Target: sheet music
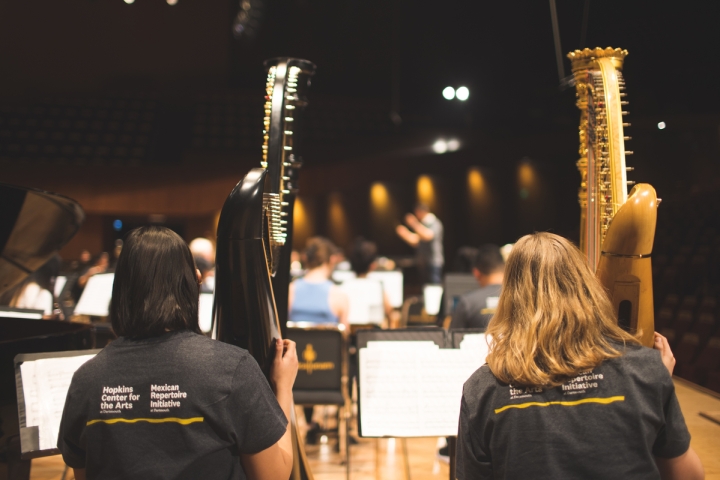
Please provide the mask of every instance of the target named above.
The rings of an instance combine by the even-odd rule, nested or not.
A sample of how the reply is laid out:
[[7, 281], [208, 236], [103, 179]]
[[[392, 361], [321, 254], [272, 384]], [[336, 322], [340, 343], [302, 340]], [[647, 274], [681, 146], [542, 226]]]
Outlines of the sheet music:
[[400, 308], [403, 303], [403, 273], [400, 271], [373, 271], [366, 276], [369, 278], [379, 280], [383, 285], [384, 290], [388, 297], [390, 304], [395, 308]]
[[[368, 342], [368, 348], [359, 349], [360, 371], [360, 399], [362, 430], [363, 436], [417, 437], [424, 436], [456, 436], [463, 384], [482, 363], [477, 352], [473, 348], [457, 349], [440, 349], [432, 342]], [[394, 345], [375, 346], [381, 343]]]
[[62, 291], [67, 281], [67, 277], [65, 276], [57, 276], [55, 280], [54, 291], [54, 297], [59, 298]]
[[95, 356], [94, 354], [77, 356], [43, 359], [23, 362], [20, 367], [22, 377], [26, 417], [26, 427], [37, 426], [39, 433], [39, 444], [40, 450], [56, 449], [60, 423], [67, 394], [73, 375], [80, 366]]
[[210, 293], [201, 293], [199, 297], [198, 312], [199, 322], [199, 326], [202, 332], [207, 333], [212, 329], [212, 312], [214, 300], [214, 294]]
[[492, 337], [483, 333], [476, 334], [465, 334], [459, 346], [460, 349], [466, 351], [471, 355], [476, 356], [481, 365], [486, 362], [486, 358], [489, 352], [489, 344]]
[[107, 316], [109, 312], [109, 306], [112, 294], [114, 274], [97, 274], [89, 278], [85, 288], [75, 308], [74, 314], [98, 316]]

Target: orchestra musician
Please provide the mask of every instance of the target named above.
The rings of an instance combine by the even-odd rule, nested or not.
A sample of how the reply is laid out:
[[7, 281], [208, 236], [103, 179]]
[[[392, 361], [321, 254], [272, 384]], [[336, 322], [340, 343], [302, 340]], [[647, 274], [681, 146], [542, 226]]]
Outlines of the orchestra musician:
[[704, 474], [699, 458], [690, 446], [690, 436], [677, 400], [671, 376], [675, 361], [666, 339], [656, 333], [654, 349], [642, 347], [637, 339], [618, 327], [607, 295], [577, 248], [561, 237], [547, 233], [538, 233], [520, 238], [509, 256], [497, 311], [488, 328], [490, 350], [486, 364], [476, 371], [464, 385], [458, 434], [457, 475], [458, 480], [512, 478], [555, 479], [561, 478], [702, 479]]
[[110, 312], [113, 328], [118, 337], [74, 374], [63, 413], [57, 445], [66, 463], [73, 468], [77, 479], [115, 478], [122, 479], [162, 478], [185, 479], [276, 479], [290, 477], [293, 458], [289, 422], [292, 405], [292, 388], [297, 372], [297, 358], [294, 341], [278, 340], [270, 377], [272, 390], [254, 358], [246, 350], [202, 336], [198, 324], [199, 275], [188, 247], [178, 235], [164, 227], [150, 226], [133, 230], [128, 235], [116, 268]]

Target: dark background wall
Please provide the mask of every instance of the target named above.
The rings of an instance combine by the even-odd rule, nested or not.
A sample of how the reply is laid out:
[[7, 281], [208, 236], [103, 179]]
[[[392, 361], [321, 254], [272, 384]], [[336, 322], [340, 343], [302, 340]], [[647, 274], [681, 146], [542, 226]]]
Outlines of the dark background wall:
[[[392, 232], [417, 199], [417, 178], [426, 174], [434, 187], [438, 213], [446, 224], [448, 260], [458, 246], [488, 241], [505, 243], [533, 230], [552, 230], [572, 237], [578, 234], [577, 114], [573, 89], [560, 89], [547, 2], [408, 1], [277, 0], [251, 3], [258, 13], [255, 37], [233, 38], [231, 27], [239, 2], [179, 0], [173, 7], [162, 0], [94, 0], [16, 2], [0, 0], [0, 180], [57, 191], [78, 199], [88, 212], [88, 224], [64, 253], [71, 257], [85, 247], [96, 253], [112, 244], [114, 232], [106, 227], [117, 217], [131, 223], [155, 214], [182, 225], [186, 236], [210, 235], [226, 194], [248, 169], [258, 165], [264, 77], [263, 60], [280, 54], [309, 58], [318, 64], [306, 119], [305, 168], [301, 175], [301, 198], [307, 214], [297, 246], [310, 234], [324, 234], [345, 245], [357, 234], [377, 239], [384, 254], [405, 255], [412, 253]], [[654, 184], [662, 198], [701, 185], [712, 187], [718, 177], [720, 97], [714, 93], [719, 66], [708, 53], [718, 49], [716, 2], [590, 2], [584, 45], [581, 41], [584, 2], [557, 0], [563, 53], [580, 46], [619, 46], [630, 50], [625, 69], [630, 103], [632, 180]], [[472, 95], [466, 103], [444, 101], [439, 93], [445, 85], [468, 85]], [[389, 204], [384, 214], [373, 211], [370, 194], [375, 183], [386, 187]], [[436, 155], [429, 147], [439, 138], [461, 140], [458, 152]], [[470, 186], [481, 178], [482, 193], [472, 193]], [[666, 130], [657, 130], [659, 120], [668, 123]], [[394, 105], [401, 121], [389, 114]]]

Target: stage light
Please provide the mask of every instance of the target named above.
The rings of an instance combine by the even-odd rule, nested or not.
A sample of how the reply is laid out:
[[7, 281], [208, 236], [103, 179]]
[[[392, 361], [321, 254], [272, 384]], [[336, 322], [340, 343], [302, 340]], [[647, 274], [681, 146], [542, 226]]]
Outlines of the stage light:
[[176, 5], [178, 1], [179, 0], [166, 0], [168, 5]]
[[432, 146], [433, 151], [438, 154], [442, 154], [446, 152], [448, 149], [448, 144], [445, 140], [441, 139], [438, 139]]
[[120, 219], [116, 219], [115, 221], [114, 219], [113, 226], [114, 230], [118, 231], [122, 230], [123, 224], [123, 223]]
[[660, 122], [657, 124], [657, 128], [660, 130], [662, 130], [666, 128], [666, 123], [664, 122]]
[[437, 198], [436, 187], [431, 177], [427, 175], [422, 175], [418, 177], [416, 188], [417, 192], [417, 198], [419, 203], [429, 206], [431, 210], [435, 210], [437, 206]]
[[466, 101], [469, 97], [469, 91], [467, 87], [462, 86], [457, 89], [456, 94], [457, 99], [461, 101]]
[[469, 191], [470, 191], [473, 197], [477, 197], [479, 198], [484, 190], [484, 179], [480, 170], [476, 167], [469, 169], [467, 178]]
[[452, 140], [447, 141], [447, 150], [451, 152], [457, 151], [460, 147], [460, 143], [459, 140], [455, 139], [450, 139]]
[[386, 211], [389, 205], [389, 194], [384, 184], [377, 182], [371, 186], [370, 195], [372, 205], [378, 213]]
[[134, 0], [125, 0], [123, 1], [127, 4], [131, 4], [134, 3]]
[[443, 89], [442, 93], [444, 98], [448, 100], [452, 100], [454, 98], [456, 93], [454, 88], [450, 86], [448, 86]]

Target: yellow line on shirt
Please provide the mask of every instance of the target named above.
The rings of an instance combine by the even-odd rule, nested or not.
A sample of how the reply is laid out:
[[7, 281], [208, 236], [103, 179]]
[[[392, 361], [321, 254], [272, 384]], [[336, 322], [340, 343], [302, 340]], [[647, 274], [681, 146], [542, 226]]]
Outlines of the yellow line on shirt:
[[574, 401], [561, 401], [539, 402], [530, 402], [519, 404], [508, 405], [494, 410], [496, 414], [498, 414], [506, 410], [514, 408], [521, 409], [535, 406], [540, 407], [546, 407], [551, 405], [572, 406], [588, 403], [608, 404], [625, 400], [625, 396], [612, 396], [614, 397], [598, 398], [587, 398]]
[[87, 426], [97, 423], [115, 424], [116, 423], [135, 423], [139, 422], [158, 423], [178, 423], [182, 425], [186, 425], [204, 421], [204, 417], [181, 418], [173, 417], [167, 417], [165, 418], [143, 418], [127, 419], [123, 418], [105, 419], [95, 419], [87, 422]]

